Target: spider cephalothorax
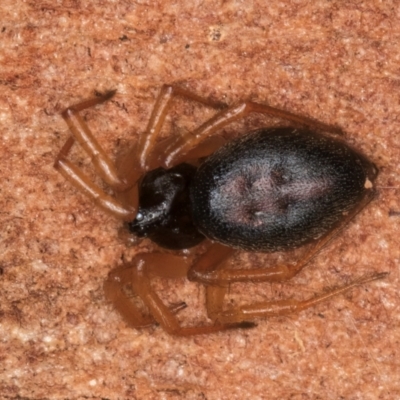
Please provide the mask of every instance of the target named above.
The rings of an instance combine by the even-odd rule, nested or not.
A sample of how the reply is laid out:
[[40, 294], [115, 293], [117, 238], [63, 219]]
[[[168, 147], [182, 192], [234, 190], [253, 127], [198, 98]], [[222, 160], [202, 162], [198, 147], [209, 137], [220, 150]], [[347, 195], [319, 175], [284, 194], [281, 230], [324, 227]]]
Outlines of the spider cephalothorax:
[[196, 173], [197, 168], [189, 164], [183, 163], [167, 170], [161, 167], [146, 173], [140, 185], [139, 192], [139, 206], [138, 213], [133, 221], [129, 223], [129, 227], [130, 231], [140, 237], [147, 237], [162, 247], [170, 249], [183, 249], [192, 247], [200, 243], [205, 238], [199, 231], [194, 224], [192, 218], [192, 210], [189, 193], [191, 183]]

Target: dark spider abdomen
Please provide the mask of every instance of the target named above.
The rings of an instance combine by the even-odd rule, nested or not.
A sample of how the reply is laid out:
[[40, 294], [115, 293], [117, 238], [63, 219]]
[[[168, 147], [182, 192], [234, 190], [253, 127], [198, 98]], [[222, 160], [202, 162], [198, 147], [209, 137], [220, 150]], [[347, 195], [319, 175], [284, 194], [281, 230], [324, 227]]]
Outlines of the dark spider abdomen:
[[130, 231], [140, 237], [147, 237], [162, 247], [170, 249], [183, 249], [193, 247], [202, 241], [204, 237], [197, 229], [192, 222], [191, 207], [189, 197], [189, 184], [197, 169], [189, 164], [180, 164], [175, 167], [168, 170], [160, 167], [145, 174], [139, 188], [139, 209], [135, 220], [129, 223], [129, 227]]
[[302, 129], [286, 128], [271, 128], [258, 130], [229, 143], [209, 157], [201, 166], [192, 181], [190, 195], [194, 223], [206, 237], [234, 247], [249, 251], [276, 251], [294, 248], [315, 240], [327, 233], [341, 221], [344, 215], [356, 207], [377, 174], [377, 168], [363, 156], [339, 140]]

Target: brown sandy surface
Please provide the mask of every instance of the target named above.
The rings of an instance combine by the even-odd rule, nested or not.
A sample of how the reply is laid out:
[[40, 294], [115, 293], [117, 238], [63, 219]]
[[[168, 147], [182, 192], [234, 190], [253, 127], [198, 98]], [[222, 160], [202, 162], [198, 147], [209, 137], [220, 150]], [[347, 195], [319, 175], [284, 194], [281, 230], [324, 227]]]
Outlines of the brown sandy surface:
[[[400, 190], [398, 167], [400, 152], [400, 4], [395, 1], [329, 1], [325, 0], [213, 1], [40, 1], [0, 1], [0, 35], [1, 217], [0, 336], [0, 399], [276, 399], [400, 399], [400, 300], [399, 296]], [[129, 329], [104, 298], [102, 283], [111, 269], [152, 247], [147, 241], [127, 249], [117, 236], [121, 223], [99, 211], [51, 167], [55, 157], [69, 133], [60, 113], [65, 107], [94, 95], [95, 91], [119, 90], [113, 101], [85, 113], [86, 119], [107, 151], [113, 156], [143, 133], [158, 90], [165, 83], [175, 83], [206, 96], [232, 103], [242, 99], [253, 99], [342, 127], [347, 133], [347, 140], [365, 153], [380, 167], [379, 198], [352, 222], [351, 226], [293, 281], [280, 285], [239, 285], [232, 287], [233, 301], [296, 296], [300, 299], [375, 271], [391, 271], [388, 279], [365, 285], [298, 315], [259, 321], [255, 329], [188, 338], [169, 337], [160, 327], [137, 331]], [[156, 283], [167, 302], [185, 300], [190, 306], [179, 315], [189, 325], [204, 319], [204, 291], [199, 285], [184, 281]], [[199, 123], [205, 111], [178, 103], [171, 117], [170, 127], [178, 129]], [[70, 158], [84, 169], [90, 168], [90, 161], [77, 146]], [[245, 255], [235, 262], [261, 263], [259, 255]]]

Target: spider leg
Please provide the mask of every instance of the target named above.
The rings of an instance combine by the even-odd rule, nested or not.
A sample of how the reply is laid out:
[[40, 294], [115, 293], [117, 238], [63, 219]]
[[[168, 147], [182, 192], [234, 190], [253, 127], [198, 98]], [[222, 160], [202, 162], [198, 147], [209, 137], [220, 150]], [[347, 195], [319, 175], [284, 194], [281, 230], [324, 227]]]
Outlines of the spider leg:
[[315, 120], [298, 115], [266, 105], [248, 101], [228, 108], [223, 110], [218, 113], [192, 132], [176, 137], [172, 137], [167, 140], [162, 142], [155, 146], [153, 154], [151, 154], [149, 164], [153, 165], [157, 163], [167, 168], [171, 167], [194, 157], [192, 152], [206, 140], [210, 138], [219, 130], [231, 123], [252, 113], [260, 113], [287, 120], [296, 124], [306, 125], [312, 128], [338, 134], [342, 133], [341, 129]]
[[[127, 299], [122, 290], [124, 284], [129, 283], [135, 293], [142, 301], [149, 311], [152, 317], [159, 324], [169, 333], [174, 335], [185, 336], [210, 333], [235, 328], [249, 328], [255, 325], [250, 323], [218, 324], [202, 326], [186, 327], [181, 327], [179, 322], [176, 317], [173, 310], [167, 307], [151, 287], [151, 276], [156, 275], [170, 278], [185, 277], [192, 259], [187, 259], [170, 254], [159, 254], [143, 254], [136, 256], [127, 269], [124, 269], [123, 277], [119, 272], [115, 275], [111, 274], [105, 285], [106, 293], [107, 298], [112, 301], [114, 305], [125, 319], [132, 325], [140, 327], [144, 326], [143, 322], [148, 322], [138, 319], [138, 309]], [[162, 261], [162, 265], [157, 263]]]
[[[125, 190], [126, 186], [126, 182], [118, 176], [118, 173], [113, 163], [102, 148], [96, 139], [86, 123], [80, 115], [79, 112], [86, 109], [105, 102], [114, 96], [115, 91], [111, 91], [100, 97], [90, 99], [69, 107], [63, 111], [62, 116], [69, 128], [74, 138], [91, 158], [91, 160], [98, 175], [108, 184], [115, 189]], [[65, 146], [59, 154], [56, 160], [55, 167], [61, 159], [65, 158], [74, 142], [69, 139], [69, 146]]]
[[[104, 283], [104, 289], [106, 297], [114, 306], [128, 324], [137, 329], [147, 327], [156, 324], [156, 322], [150, 314], [144, 315], [139, 309], [129, 298], [123, 291], [124, 284], [129, 284], [131, 280], [131, 274], [129, 269], [122, 267], [124, 268], [117, 268], [110, 273], [108, 278]], [[170, 307], [170, 312], [175, 313], [186, 307], [184, 302], [177, 304]]]
[[363, 277], [348, 284], [338, 288], [317, 295], [311, 299], [303, 300], [288, 299], [284, 300], [270, 301], [262, 302], [250, 305], [237, 307], [226, 311], [222, 311], [222, 306], [213, 310], [213, 319], [220, 323], [237, 323], [244, 321], [252, 320], [259, 317], [265, 318], [288, 315], [288, 314], [301, 311], [314, 306], [335, 296], [343, 293], [357, 286], [376, 280], [385, 278], [389, 273], [377, 273], [370, 276]]
[[[158, 158], [165, 156], [165, 150], [166, 142], [162, 140], [161, 144], [155, 145], [158, 137], [172, 104], [174, 97], [182, 97], [194, 102], [196, 102], [215, 109], [225, 108], [226, 104], [221, 102], [217, 102], [210, 99], [204, 98], [177, 86], [167, 85], [163, 85], [157, 99], [153, 109], [146, 129], [146, 133], [140, 137], [138, 144], [128, 151], [121, 160], [119, 164], [119, 168], [123, 173], [124, 176], [130, 176], [133, 174], [137, 179], [141, 175], [136, 171], [138, 164], [142, 170], [152, 170], [162, 165], [158, 162]], [[132, 160], [137, 160], [137, 165], [131, 165], [135, 162]], [[153, 154], [156, 147], [156, 155]]]
[[107, 194], [99, 187], [92, 182], [80, 169], [67, 159], [67, 157], [75, 141], [79, 143], [91, 158], [97, 174], [116, 191], [126, 190], [130, 187], [126, 180], [119, 177], [116, 167], [99, 144], [84, 120], [78, 113], [87, 108], [103, 103], [112, 97], [115, 93], [115, 91], [107, 93], [103, 96], [91, 99], [70, 107], [65, 110], [62, 115], [68, 126], [72, 135], [67, 140], [57, 156], [55, 161], [54, 166], [68, 181], [94, 201], [97, 206], [117, 217], [124, 220], [130, 221], [135, 217], [137, 206], [137, 196], [135, 201], [134, 196], [131, 196], [131, 203], [124, 203]]

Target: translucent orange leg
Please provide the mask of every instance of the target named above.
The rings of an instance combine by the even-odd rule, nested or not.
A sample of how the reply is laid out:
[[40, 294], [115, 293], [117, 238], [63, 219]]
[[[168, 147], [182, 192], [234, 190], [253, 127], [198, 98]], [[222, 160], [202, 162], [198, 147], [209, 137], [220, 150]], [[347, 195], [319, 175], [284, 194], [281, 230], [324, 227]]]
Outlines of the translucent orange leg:
[[[152, 112], [150, 118], [145, 134], [140, 137], [139, 143], [128, 152], [121, 161], [120, 166], [121, 171], [125, 172], [125, 175], [130, 174], [134, 174], [138, 175], [140, 171], [135, 173], [137, 166], [132, 166], [132, 159], [138, 160], [138, 165], [142, 171], [154, 169], [162, 165], [162, 161], [150, 164], [148, 159], [156, 146], [156, 142], [163, 125], [166, 117], [172, 105], [172, 100], [177, 96], [185, 98], [191, 101], [196, 102], [215, 109], [225, 108], [226, 104], [221, 102], [217, 102], [197, 95], [189, 91], [175, 86], [163, 85], [159, 94]], [[158, 156], [162, 159], [167, 155], [163, 140], [158, 147]]]
[[253, 102], [244, 102], [238, 105], [230, 107], [220, 112], [206, 122], [194, 131], [182, 136], [172, 137], [165, 141], [155, 146], [148, 162], [151, 165], [159, 164], [169, 168], [194, 157], [189, 153], [203, 142], [211, 137], [218, 131], [232, 122], [242, 118], [252, 113], [261, 113], [287, 120], [297, 124], [307, 125], [313, 128], [337, 134], [343, 133], [339, 128], [324, 124], [318, 121], [265, 105]]
[[106, 93], [104, 96], [94, 98], [70, 107], [65, 110], [62, 115], [68, 126], [72, 135], [67, 140], [57, 156], [55, 161], [54, 166], [68, 181], [94, 201], [96, 205], [111, 214], [121, 219], [129, 221], [135, 218], [137, 206], [137, 201], [130, 204], [122, 203], [112, 196], [108, 195], [99, 187], [92, 182], [80, 169], [67, 159], [67, 157], [76, 139], [91, 158], [97, 174], [116, 191], [127, 190], [130, 186], [126, 179], [122, 178], [118, 175], [117, 169], [101, 147], [85, 122], [79, 114], [79, 112], [85, 109], [102, 103], [110, 99], [115, 93], [115, 91]]
[[[108, 278], [104, 283], [104, 289], [106, 297], [109, 301], [113, 303], [114, 308], [118, 311], [127, 323], [131, 326], [137, 329], [148, 327], [157, 323], [151, 314], [144, 315], [142, 312], [126, 294], [123, 290], [124, 286], [125, 285], [130, 283], [132, 278], [132, 274], [130, 269], [125, 267], [114, 269], [110, 274]], [[182, 302], [176, 305], [171, 306], [169, 309], [171, 313], [175, 313], [186, 307], [186, 304]]]
[[[108, 184], [115, 189], [125, 190], [127, 183], [119, 177], [116, 169], [113, 163], [99, 144], [84, 120], [79, 114], [79, 112], [86, 109], [102, 103], [108, 100], [114, 96], [115, 91], [111, 91], [100, 97], [93, 98], [82, 102], [67, 108], [62, 114], [62, 116], [66, 122], [74, 138], [82, 147], [90, 157], [98, 175]], [[73, 143], [70, 139], [70, 146], [64, 147], [57, 158], [56, 162], [65, 157]]]
[[169, 333], [174, 335], [185, 336], [211, 333], [229, 329], [240, 328], [249, 328], [255, 325], [251, 323], [227, 324], [217, 324], [205, 326], [181, 327], [174, 313], [175, 310], [172, 310], [165, 305], [151, 287], [150, 280], [151, 275], [156, 275], [168, 278], [172, 278], [185, 277], [192, 260], [170, 254], [154, 253], [156, 254], [143, 254], [136, 256], [128, 268], [116, 270], [111, 272], [108, 279], [105, 284], [105, 290], [107, 298], [111, 301], [127, 322], [136, 327], [142, 327], [146, 325], [150, 317], [141, 320], [141, 313], [137, 308], [126, 296], [123, 292], [124, 285], [129, 284], [134, 292], [142, 301], [149, 311], [152, 318], [159, 324]]
[[273, 301], [262, 302], [255, 304], [245, 306], [241, 306], [227, 311], [222, 311], [221, 299], [216, 297], [218, 291], [213, 293], [215, 302], [210, 304], [211, 309], [208, 310], [210, 316], [218, 323], [238, 323], [242, 321], [248, 321], [257, 318], [266, 318], [286, 315], [292, 313], [301, 311], [314, 306], [335, 296], [343, 293], [355, 287], [371, 281], [385, 278], [389, 273], [377, 273], [371, 276], [363, 277], [344, 286], [327, 292], [319, 294], [310, 299], [304, 300], [296, 300], [292, 299]]

